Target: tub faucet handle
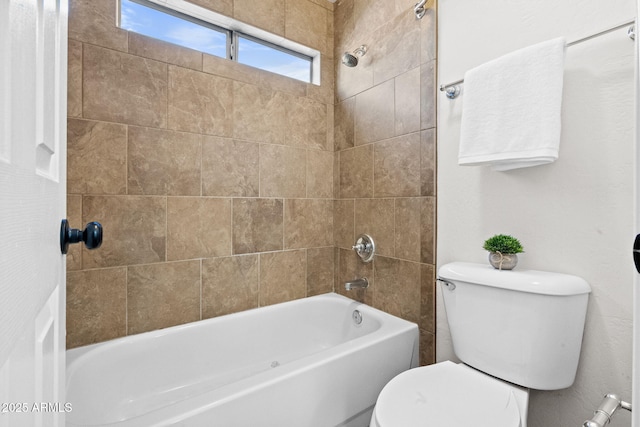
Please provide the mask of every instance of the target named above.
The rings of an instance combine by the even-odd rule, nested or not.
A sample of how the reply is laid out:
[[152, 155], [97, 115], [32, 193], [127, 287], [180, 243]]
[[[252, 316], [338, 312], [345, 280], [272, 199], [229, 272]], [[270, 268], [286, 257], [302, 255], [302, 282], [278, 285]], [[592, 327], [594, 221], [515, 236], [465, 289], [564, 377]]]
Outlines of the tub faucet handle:
[[371, 236], [365, 234], [361, 234], [356, 241], [355, 245], [352, 246], [352, 249], [359, 255], [363, 262], [367, 263], [372, 261], [374, 257], [375, 253], [375, 244]]

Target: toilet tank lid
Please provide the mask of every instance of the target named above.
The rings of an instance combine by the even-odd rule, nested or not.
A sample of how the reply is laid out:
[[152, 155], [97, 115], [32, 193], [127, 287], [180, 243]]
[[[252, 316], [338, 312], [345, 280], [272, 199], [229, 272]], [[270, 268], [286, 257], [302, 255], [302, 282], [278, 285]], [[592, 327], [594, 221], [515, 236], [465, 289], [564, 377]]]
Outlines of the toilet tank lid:
[[438, 272], [439, 278], [451, 281], [458, 281], [524, 292], [548, 295], [566, 296], [590, 293], [591, 289], [588, 283], [580, 277], [568, 274], [533, 270], [498, 270], [486, 264], [459, 262], [453, 262], [441, 266]]

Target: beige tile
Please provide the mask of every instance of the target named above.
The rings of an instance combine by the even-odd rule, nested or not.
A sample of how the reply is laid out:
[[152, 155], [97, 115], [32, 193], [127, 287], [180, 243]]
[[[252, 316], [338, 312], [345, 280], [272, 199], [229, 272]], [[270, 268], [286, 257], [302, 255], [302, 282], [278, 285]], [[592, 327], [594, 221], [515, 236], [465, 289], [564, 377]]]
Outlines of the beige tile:
[[231, 80], [209, 74], [170, 65], [168, 73], [169, 86], [168, 97], [168, 125], [170, 129], [228, 137], [232, 135], [233, 99], [233, 84]]
[[421, 306], [420, 291], [421, 287], [420, 274], [420, 264], [416, 263], [378, 256], [375, 260], [374, 264], [376, 283], [374, 307], [409, 321], [418, 323], [420, 319], [420, 310]]
[[126, 194], [126, 161], [127, 129], [125, 125], [76, 119], [67, 119], [67, 192], [78, 194]]
[[[332, 59], [334, 58], [335, 36], [335, 32], [334, 13], [333, 9], [330, 9], [328, 14], [327, 21], [327, 49], [325, 53], [327, 57]], [[313, 0], [315, 4], [321, 3], [325, 3], [320, 0]], [[334, 7], [333, 3], [330, 3], [330, 6]]]
[[420, 328], [425, 330], [434, 334], [436, 333], [435, 304], [435, 266], [428, 264], [421, 264], [421, 303], [420, 324]]
[[399, 198], [395, 200], [395, 257], [397, 258], [419, 262], [421, 261], [421, 214], [422, 200], [419, 198]]
[[343, 44], [345, 40], [351, 39], [351, 33], [355, 30], [354, 19], [354, 0], [342, 0], [335, 3], [334, 17], [335, 46], [338, 47]]
[[377, 54], [374, 64], [374, 84], [378, 84], [400, 75], [419, 66], [420, 64], [420, 49], [421, 45], [420, 34], [420, 26], [416, 19], [414, 14], [408, 9], [394, 17], [389, 18], [386, 23], [375, 32], [376, 33], [374, 44]]
[[427, 129], [434, 128], [436, 124], [436, 61], [434, 60], [421, 65], [421, 107], [421, 129]]
[[122, 51], [127, 51], [127, 31], [121, 29], [116, 27], [116, 12], [118, 9], [117, 4], [118, 0], [71, 0], [69, 3], [69, 38], [88, 43]]
[[420, 67], [416, 67], [400, 75], [395, 78], [395, 135], [403, 135], [421, 130], [420, 129], [420, 99], [422, 92], [420, 89]]
[[293, 198], [306, 197], [306, 150], [298, 148], [265, 144], [260, 145], [260, 197], [274, 197]]
[[121, 337], [126, 335], [126, 267], [118, 268], [78, 271], [71, 271], [67, 272], [66, 337], [66, 348], [73, 348]]
[[307, 150], [307, 162], [306, 181], [307, 197], [312, 198], [333, 198], [333, 179], [334, 173], [333, 169], [334, 157], [334, 153], [332, 152], [313, 150]]
[[421, 263], [435, 264], [436, 225], [436, 199], [433, 197], [422, 198], [421, 221]]
[[130, 335], [196, 321], [200, 319], [200, 261], [195, 261], [169, 263], [135, 266], [129, 266], [127, 273], [127, 333]]
[[207, 54], [203, 54], [203, 71], [207, 73], [212, 74], [231, 79], [235, 81], [254, 84], [260, 80], [262, 72], [256, 68], [223, 58]]
[[210, 318], [246, 310], [258, 307], [258, 282], [259, 278], [258, 255], [246, 255], [229, 257], [206, 259], [202, 261], [202, 318]]
[[231, 255], [231, 200], [215, 198], [177, 197], [169, 197], [167, 203], [167, 260], [175, 260], [214, 257]]
[[262, 0], [257, 2], [250, 0], [234, 0], [234, 5], [233, 16], [238, 20], [263, 29], [272, 33], [283, 36], [285, 33], [285, 0]]
[[327, 247], [325, 248], [313, 248], [307, 250], [307, 296], [319, 295], [333, 291], [334, 271], [334, 247]]
[[[71, 228], [77, 228], [84, 229], [85, 224], [83, 223], [82, 212], [82, 195], [67, 195], [67, 219]], [[74, 271], [82, 269], [82, 258], [81, 245], [70, 245], [66, 257], [66, 261], [67, 271]]]
[[[320, 85], [310, 84], [306, 85], [306, 92], [308, 97], [325, 104], [333, 105], [335, 96], [335, 77], [334, 73], [335, 67], [334, 61], [326, 55], [321, 58], [320, 69]], [[331, 52], [331, 56], [333, 56], [333, 52]]]
[[419, 196], [421, 190], [420, 181], [421, 171], [420, 154], [421, 142], [419, 133], [414, 133], [374, 144], [374, 197], [396, 197]]
[[420, 22], [420, 39], [421, 43], [420, 56], [420, 60], [421, 64], [431, 61], [436, 59], [437, 43], [437, 26], [436, 24], [437, 20], [435, 7], [430, 7]]
[[328, 150], [333, 147], [327, 147], [327, 109], [326, 105], [308, 98], [296, 97], [291, 97], [291, 102], [287, 103], [286, 108], [286, 115], [287, 131], [285, 135], [285, 144], [300, 147], [305, 147], [317, 149]]
[[420, 352], [420, 365], [424, 366], [436, 363], [436, 341], [435, 334], [424, 330], [420, 330], [420, 346], [419, 344]]
[[[375, 32], [382, 26], [402, 13], [403, 11], [398, 2], [386, 0], [353, 0], [354, 4], [353, 9], [354, 21], [359, 27], [358, 29], [363, 32]], [[416, 16], [412, 14], [414, 21]]]
[[340, 163], [339, 167], [340, 181], [340, 198], [364, 198], [373, 196], [373, 146], [371, 144], [346, 150], [340, 152]]
[[333, 192], [334, 198], [339, 198], [341, 193], [340, 194], [341, 184], [341, 169], [340, 165], [341, 161], [341, 153], [335, 151], [333, 161]]
[[[264, 89], [268, 89], [299, 97], [303, 97], [307, 95], [307, 88], [311, 86], [310, 84], [290, 77], [265, 70], [255, 68], [258, 78], [257, 82], [258, 86]], [[256, 84], [256, 80], [248, 83]]]
[[164, 62], [196, 70], [202, 71], [202, 58], [203, 54], [201, 52], [183, 47], [157, 39], [132, 32], [129, 33], [128, 52], [131, 54]]
[[128, 174], [128, 193], [136, 195], [160, 195], [189, 196], [200, 195], [201, 189], [201, 135], [148, 128], [130, 126], [128, 132], [128, 147], [127, 152]]
[[208, 73], [228, 78], [241, 83], [247, 83], [268, 91], [272, 90], [282, 92], [296, 96], [306, 96], [308, 84], [304, 82], [247, 65], [210, 55], [204, 53], [203, 58], [203, 70]]
[[83, 114], [85, 118], [154, 127], [166, 127], [167, 93], [167, 65], [160, 62], [85, 44], [83, 59]]
[[260, 306], [266, 306], [270, 305], [302, 298], [306, 296], [306, 250], [297, 250], [291, 251], [267, 253], [260, 254], [260, 291], [259, 302]]
[[365, 91], [356, 96], [355, 109], [355, 145], [360, 145], [393, 137], [395, 134], [394, 101], [395, 92], [393, 79]]
[[285, 105], [289, 98], [284, 94], [252, 85], [238, 82], [234, 82], [234, 99], [233, 134], [235, 138], [253, 141], [280, 144], [284, 143], [286, 128]]
[[436, 145], [436, 134], [435, 127], [421, 132], [421, 151], [420, 155], [421, 159], [421, 195], [426, 196], [436, 196], [436, 161], [437, 156]]
[[232, 16], [234, 4], [234, 0], [188, 0], [189, 2], [213, 11], [218, 12], [224, 15], [228, 16]]
[[290, 249], [309, 248], [331, 246], [333, 243], [333, 214], [332, 216], [333, 205], [332, 200], [316, 199], [285, 199], [284, 220], [284, 244], [285, 249]]
[[99, 249], [90, 251], [83, 248], [83, 268], [89, 268], [119, 266], [158, 262], [165, 261], [166, 241], [166, 199], [162, 197], [122, 196], [84, 196], [83, 201], [83, 224], [92, 221], [99, 221], [103, 227], [103, 243]]
[[326, 149], [333, 153], [335, 151], [334, 132], [335, 127], [334, 118], [335, 120], [334, 113], [335, 105], [332, 103], [326, 105], [327, 109], [326, 130]]
[[233, 254], [239, 254], [279, 250], [283, 250], [283, 201], [279, 199], [233, 199], [233, 220], [232, 224], [233, 246]]
[[335, 151], [343, 150], [354, 146], [355, 130], [354, 117], [355, 97], [351, 97], [337, 104], [334, 111], [335, 133], [334, 137]]
[[341, 63], [341, 58], [344, 52], [352, 52], [361, 45], [366, 45], [371, 48], [374, 42], [371, 35], [367, 37], [360, 37], [356, 40], [348, 42], [348, 44], [336, 48], [335, 57], [335, 95], [337, 100], [340, 101], [354, 96], [373, 87], [373, 75], [374, 70], [373, 65], [375, 58], [374, 52], [370, 50], [364, 57], [360, 58], [357, 67], [347, 67]]
[[205, 136], [203, 144], [202, 157], [202, 191], [204, 196], [251, 197], [259, 197], [259, 144], [217, 137]]
[[334, 9], [335, 3], [326, 1], [327, 0], [308, 0], [327, 9], [328, 10], [333, 11]]
[[328, 20], [331, 14], [324, 8], [307, 0], [286, 0], [285, 17], [285, 38], [292, 40], [326, 53], [327, 51], [327, 36]]
[[[360, 22], [356, 25], [354, 18], [354, 1], [347, 1], [335, 9], [334, 35], [335, 81], [336, 100], [343, 100], [353, 96], [373, 86], [373, 75], [375, 63], [378, 59], [379, 51], [375, 44], [376, 37], [375, 32], [367, 28], [366, 22]], [[361, 45], [366, 45], [369, 49], [365, 56], [360, 58], [357, 67], [346, 67], [341, 62], [342, 55], [346, 52], [352, 52]]]
[[[335, 292], [355, 300], [373, 306], [375, 288], [374, 267], [374, 263], [364, 263], [353, 250], [347, 249], [339, 249], [339, 266], [335, 267], [339, 269], [338, 278], [334, 286]], [[370, 286], [366, 289], [353, 289], [349, 291], [345, 291], [345, 282], [361, 278], [367, 278]]]
[[82, 117], [82, 43], [71, 39], [68, 39], [68, 60], [67, 83], [67, 117]]
[[355, 201], [355, 226], [356, 236], [364, 233], [369, 235], [373, 238], [376, 245], [376, 254], [383, 256], [394, 256], [394, 199], [362, 199]]
[[333, 214], [334, 230], [334, 245], [343, 248], [351, 248], [355, 242], [355, 229], [354, 220], [355, 222], [354, 200], [334, 200], [334, 210]]

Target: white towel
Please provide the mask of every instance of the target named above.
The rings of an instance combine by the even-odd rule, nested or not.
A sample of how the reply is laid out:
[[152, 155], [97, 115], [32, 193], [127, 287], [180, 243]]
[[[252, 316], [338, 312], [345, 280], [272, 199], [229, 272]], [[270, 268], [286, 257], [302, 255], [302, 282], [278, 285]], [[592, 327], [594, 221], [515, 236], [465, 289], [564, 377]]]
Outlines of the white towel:
[[501, 171], [545, 164], [555, 161], [558, 157], [561, 128], [561, 106], [563, 82], [565, 39], [557, 38], [510, 53], [468, 71], [464, 77], [464, 93], [459, 154], [459, 165], [491, 165], [493, 169]]

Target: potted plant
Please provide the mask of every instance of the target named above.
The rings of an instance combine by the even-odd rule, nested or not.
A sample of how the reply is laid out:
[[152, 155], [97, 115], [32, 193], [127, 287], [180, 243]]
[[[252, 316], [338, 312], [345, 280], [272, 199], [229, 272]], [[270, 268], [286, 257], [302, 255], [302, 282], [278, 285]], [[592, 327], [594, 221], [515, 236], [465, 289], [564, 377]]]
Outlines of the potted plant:
[[517, 254], [524, 252], [521, 244], [519, 240], [509, 235], [498, 234], [488, 239], [484, 242], [483, 248], [490, 252], [489, 257], [489, 262], [494, 268], [502, 270], [511, 270], [516, 266], [518, 261]]

